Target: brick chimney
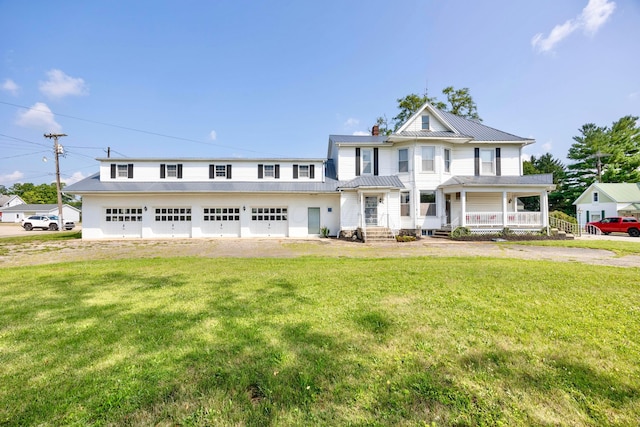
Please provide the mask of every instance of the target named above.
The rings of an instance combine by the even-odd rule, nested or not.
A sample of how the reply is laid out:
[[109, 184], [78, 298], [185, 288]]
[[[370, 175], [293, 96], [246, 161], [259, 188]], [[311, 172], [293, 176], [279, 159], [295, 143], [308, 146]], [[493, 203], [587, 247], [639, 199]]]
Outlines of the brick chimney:
[[373, 136], [378, 136], [379, 134], [379, 124], [378, 126], [377, 124], [372, 127], [372, 131], [371, 131]]

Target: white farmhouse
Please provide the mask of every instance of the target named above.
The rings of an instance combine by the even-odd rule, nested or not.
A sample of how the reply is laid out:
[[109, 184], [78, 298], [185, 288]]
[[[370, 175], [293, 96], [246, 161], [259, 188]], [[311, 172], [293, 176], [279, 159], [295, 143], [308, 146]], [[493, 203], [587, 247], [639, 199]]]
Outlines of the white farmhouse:
[[[554, 188], [551, 174], [522, 176], [522, 148], [534, 142], [437, 109], [427, 103], [396, 132], [388, 136], [379, 135], [375, 126], [370, 136], [330, 135], [327, 159], [293, 158], [228, 159], [100, 158], [100, 173], [65, 188], [65, 192], [83, 196], [83, 239], [123, 238], [220, 237], [304, 237], [321, 235], [321, 228], [329, 229], [331, 235], [358, 233], [366, 238], [382, 231], [390, 235], [402, 232], [428, 236], [437, 230], [450, 230], [462, 225], [475, 232], [499, 231], [503, 229], [537, 231], [548, 225], [548, 207], [547, 192]], [[519, 211], [517, 197], [540, 197], [540, 212]]]

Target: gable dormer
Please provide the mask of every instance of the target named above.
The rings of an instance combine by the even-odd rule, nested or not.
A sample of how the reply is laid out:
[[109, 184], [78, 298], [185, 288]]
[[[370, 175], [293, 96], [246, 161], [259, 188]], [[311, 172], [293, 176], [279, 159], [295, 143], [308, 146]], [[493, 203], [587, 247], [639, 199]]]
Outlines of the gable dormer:
[[445, 120], [431, 104], [426, 103], [403, 124], [395, 133], [400, 135], [404, 132], [449, 132], [458, 133], [454, 127]]

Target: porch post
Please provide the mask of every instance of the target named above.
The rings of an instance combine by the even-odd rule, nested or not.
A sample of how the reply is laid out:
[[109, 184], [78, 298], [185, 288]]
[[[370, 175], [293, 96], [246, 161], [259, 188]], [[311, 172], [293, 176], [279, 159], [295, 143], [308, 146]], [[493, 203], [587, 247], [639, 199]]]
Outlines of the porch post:
[[502, 195], [502, 214], [503, 218], [502, 222], [503, 224], [503, 228], [507, 228], [507, 220], [508, 216], [507, 211], [507, 192], [503, 190]]
[[461, 192], [461, 225], [462, 227], [466, 227], [467, 223], [466, 222], [466, 193], [464, 189], [462, 189]]
[[360, 218], [359, 220], [361, 229], [364, 231], [365, 227], [364, 212], [364, 197], [362, 192], [359, 192], [360, 198]]
[[547, 227], [549, 224], [548, 199], [548, 195], [546, 190], [545, 190], [541, 192], [540, 197], [540, 204], [542, 224], [543, 227]]

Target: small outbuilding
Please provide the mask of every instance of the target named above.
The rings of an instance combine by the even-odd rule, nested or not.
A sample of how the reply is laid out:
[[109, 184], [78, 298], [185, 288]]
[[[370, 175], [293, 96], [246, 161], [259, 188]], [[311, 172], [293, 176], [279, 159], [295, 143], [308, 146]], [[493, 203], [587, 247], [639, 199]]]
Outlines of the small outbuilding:
[[573, 203], [576, 207], [577, 218], [582, 228], [587, 222], [598, 221], [606, 217], [625, 216], [640, 219], [640, 183], [593, 183]]
[[[58, 215], [58, 204], [23, 204], [25, 203], [0, 209], [2, 222], [19, 222], [24, 218], [34, 215]], [[63, 208], [63, 219], [66, 221], [70, 221], [79, 222], [81, 211], [74, 207], [64, 203]]]

